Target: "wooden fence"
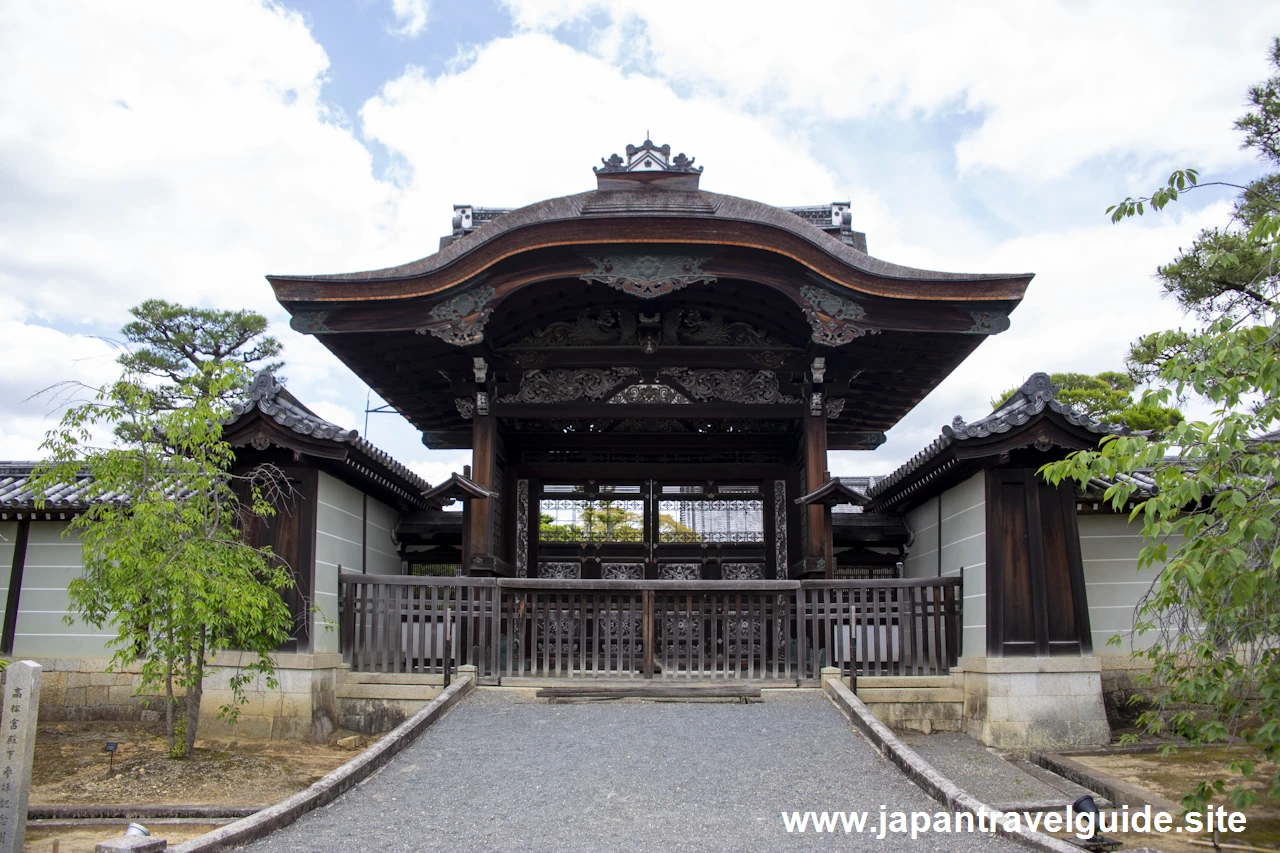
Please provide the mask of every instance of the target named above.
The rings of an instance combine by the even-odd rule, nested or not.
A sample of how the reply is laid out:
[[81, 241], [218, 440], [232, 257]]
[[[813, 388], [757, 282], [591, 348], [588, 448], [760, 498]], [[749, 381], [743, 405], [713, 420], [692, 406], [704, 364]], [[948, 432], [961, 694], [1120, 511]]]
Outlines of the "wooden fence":
[[656, 581], [447, 578], [345, 574], [340, 575], [342, 648], [354, 670], [378, 672], [439, 673], [462, 664], [476, 664], [482, 677], [583, 677], [715, 679], [795, 681], [818, 678], [822, 666], [838, 666], [845, 675], [918, 675], [947, 673], [959, 654], [961, 594], [958, 579], [829, 581]]
[[791, 645], [791, 614], [798, 583], [761, 581], [608, 581], [500, 579], [498, 583], [503, 592], [503, 676], [578, 676], [794, 679]]
[[923, 579], [831, 580], [802, 582], [797, 599], [797, 616], [805, 643], [804, 656], [812, 664], [838, 666], [843, 675], [935, 675], [948, 673], [959, 657], [961, 606], [960, 578], [929, 578]]
[[341, 594], [340, 631], [343, 651], [355, 671], [403, 673], [444, 673], [446, 660], [454, 671], [458, 665], [475, 664], [483, 674], [495, 671], [498, 647], [496, 631], [499, 591], [492, 579], [478, 578], [397, 576], [344, 573], [339, 576]]

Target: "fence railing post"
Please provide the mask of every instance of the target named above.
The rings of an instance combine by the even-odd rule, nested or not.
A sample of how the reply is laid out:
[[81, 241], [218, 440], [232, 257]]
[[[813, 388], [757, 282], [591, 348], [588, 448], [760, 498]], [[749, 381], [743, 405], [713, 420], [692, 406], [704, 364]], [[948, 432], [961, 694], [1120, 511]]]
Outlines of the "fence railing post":
[[655, 623], [654, 591], [651, 587], [642, 591], [642, 631], [643, 653], [643, 674], [645, 678], [650, 679], [654, 676], [654, 647]]
[[443, 684], [445, 688], [449, 687], [451, 682], [451, 673], [453, 661], [453, 646], [452, 639], [453, 629], [451, 611], [446, 604], [443, 621], [444, 633]]
[[340, 615], [340, 629], [341, 646], [340, 650], [343, 654], [346, 661], [354, 664], [355, 612], [355, 585], [351, 583], [346, 583], [343, 592], [343, 611]]

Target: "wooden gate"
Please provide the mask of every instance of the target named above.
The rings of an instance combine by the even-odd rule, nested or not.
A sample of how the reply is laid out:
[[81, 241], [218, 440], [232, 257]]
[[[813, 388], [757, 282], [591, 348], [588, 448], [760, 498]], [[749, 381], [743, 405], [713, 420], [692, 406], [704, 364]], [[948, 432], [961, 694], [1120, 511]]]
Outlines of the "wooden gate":
[[838, 666], [844, 675], [932, 675], [948, 673], [960, 653], [961, 595], [960, 579], [812, 581], [688, 581], [406, 577], [342, 574], [341, 645], [353, 669], [361, 671], [437, 674], [463, 664], [475, 664], [482, 677], [652, 678], [762, 680], [796, 683], [819, 678], [822, 666]]

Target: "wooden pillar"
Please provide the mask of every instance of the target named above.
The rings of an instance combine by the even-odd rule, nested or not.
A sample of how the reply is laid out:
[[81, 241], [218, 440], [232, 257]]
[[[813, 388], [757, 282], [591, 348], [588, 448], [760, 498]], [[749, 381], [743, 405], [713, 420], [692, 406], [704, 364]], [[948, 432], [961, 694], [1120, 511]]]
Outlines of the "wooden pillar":
[[[825, 411], [821, 394], [815, 391], [812, 395], [809, 411], [804, 420], [804, 443], [806, 483], [807, 490], [811, 492], [824, 484], [829, 478], [827, 459], [827, 432]], [[804, 550], [803, 565], [799, 577], [818, 578], [833, 576], [833, 567], [831, 558], [832, 542], [830, 527], [830, 514], [822, 504], [811, 504], [803, 509], [807, 513], [806, 540], [803, 544]]]
[[[475, 499], [468, 502], [466, 529], [467, 574], [473, 575], [490, 576], [495, 574], [492, 515], [494, 511], [493, 499]], [[483, 414], [477, 410], [473, 417], [473, 461], [471, 478], [479, 485], [487, 489], [501, 488], [495, 481], [495, 457], [497, 449], [497, 429], [496, 418], [489, 413]]]
[[0, 631], [0, 654], [12, 655], [15, 642], [16, 629], [19, 612], [21, 591], [31, 522], [28, 518], [19, 520], [14, 548], [2, 631]]

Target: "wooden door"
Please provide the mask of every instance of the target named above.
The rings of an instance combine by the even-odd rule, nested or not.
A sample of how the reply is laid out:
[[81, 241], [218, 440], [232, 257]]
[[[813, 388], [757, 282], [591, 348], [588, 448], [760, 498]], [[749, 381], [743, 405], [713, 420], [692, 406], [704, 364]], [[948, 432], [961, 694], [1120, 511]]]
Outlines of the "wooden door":
[[1025, 655], [1091, 655], [1092, 649], [1074, 498], [1070, 483], [1055, 487], [1041, 480], [1032, 468], [1008, 468], [987, 471], [987, 655], [994, 657]]

